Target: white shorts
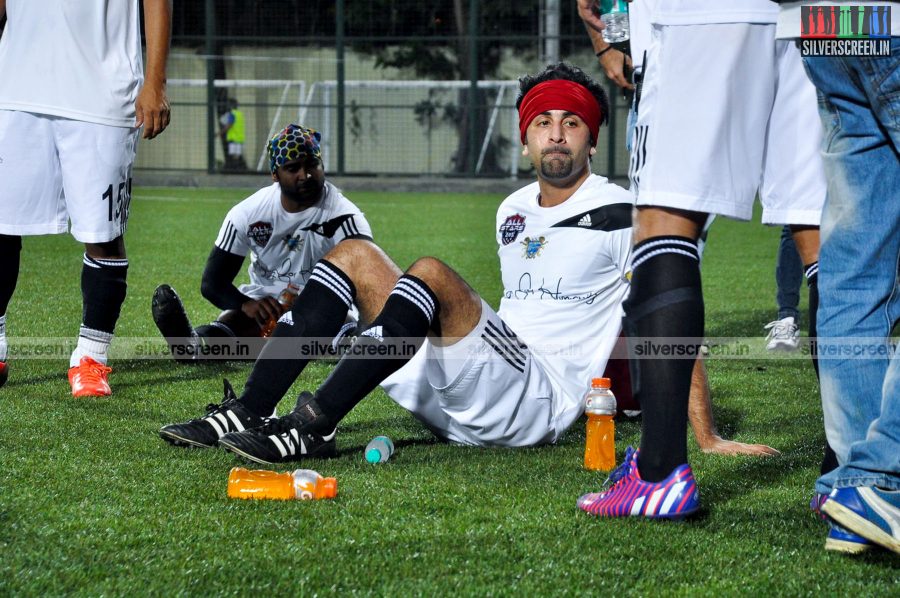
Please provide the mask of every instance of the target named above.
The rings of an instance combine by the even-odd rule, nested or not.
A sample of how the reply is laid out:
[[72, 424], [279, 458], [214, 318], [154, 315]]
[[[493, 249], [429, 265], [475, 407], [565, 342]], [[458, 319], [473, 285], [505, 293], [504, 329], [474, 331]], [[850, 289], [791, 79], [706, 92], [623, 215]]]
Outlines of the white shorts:
[[82, 243], [100, 243], [110, 241], [124, 234], [127, 224], [131, 192], [131, 174], [140, 129], [105, 125], [25, 112], [0, 110], [0, 235], [36, 235], [66, 233], [71, 219], [71, 234]]
[[643, 74], [643, 89], [639, 100], [630, 172], [637, 205], [668, 207], [750, 220], [757, 190], [762, 202], [764, 223], [818, 225], [827, 187], [819, 151], [822, 135], [816, 93], [804, 70], [798, 48], [791, 41], [775, 40], [775, 25], [734, 23], [678, 26], [654, 26]]
[[528, 446], [554, 442], [564, 430], [556, 430], [554, 393], [548, 376], [532, 358], [529, 350], [515, 335], [486, 302], [482, 301], [482, 311], [479, 323], [469, 335], [452, 346], [441, 348], [427, 341], [411, 361], [383, 382], [381, 386], [393, 400], [416, 416], [438, 437], [461, 444], [484, 446]]

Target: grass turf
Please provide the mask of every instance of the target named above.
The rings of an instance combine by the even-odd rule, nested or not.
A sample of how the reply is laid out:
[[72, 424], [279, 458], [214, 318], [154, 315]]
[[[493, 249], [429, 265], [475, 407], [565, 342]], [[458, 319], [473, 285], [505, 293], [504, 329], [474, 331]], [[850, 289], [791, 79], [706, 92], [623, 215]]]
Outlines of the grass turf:
[[[780, 458], [704, 456], [690, 439], [690, 455], [705, 506], [700, 516], [687, 523], [597, 520], [575, 509], [576, 497], [600, 486], [603, 476], [581, 469], [584, 429], [579, 421], [558, 445], [516, 450], [464, 448], [441, 444], [379, 390], [352, 412], [340, 427], [337, 458], [303, 464], [339, 480], [339, 497], [332, 501], [229, 501], [224, 492], [229, 468], [243, 463], [224, 451], [175, 449], [157, 438], [159, 426], [199, 415], [206, 404], [220, 400], [222, 376], [241, 386], [250, 366], [228, 362], [189, 368], [163, 360], [113, 361], [112, 398], [74, 400], [68, 393], [65, 360], [24, 359], [11, 362], [11, 378], [0, 394], [0, 595], [161, 595], [287, 592], [296, 595], [503, 595], [670, 594], [883, 595], [895, 592], [900, 575], [897, 558], [880, 550], [859, 559], [824, 553], [825, 526], [807, 510], [823, 438], [816, 382], [808, 361], [711, 360], [709, 369], [719, 430], [730, 439], [766, 443], [783, 451]], [[247, 192], [233, 189], [136, 189], [129, 235], [129, 293], [116, 333], [121, 337], [156, 337], [149, 306], [154, 286], [168, 281], [181, 293], [195, 325], [214, 319], [218, 311], [199, 296], [200, 274], [224, 213]], [[403, 268], [423, 253], [445, 259], [496, 307], [500, 288], [493, 227], [499, 196], [351, 193], [352, 199], [365, 210], [380, 243]], [[773, 272], [779, 229], [720, 220], [714, 227], [703, 265], [709, 336], [758, 336], [774, 314]], [[8, 312], [9, 337], [73, 338], [77, 333], [81, 306], [79, 245], [67, 236], [25, 238], [19, 286]], [[390, 462], [374, 467], [363, 460], [362, 447], [377, 433], [391, 436], [398, 448]], [[639, 442], [640, 424], [626, 421], [617, 427], [619, 451]], [[331, 369], [318, 362], [306, 370], [293, 389], [313, 388]]]

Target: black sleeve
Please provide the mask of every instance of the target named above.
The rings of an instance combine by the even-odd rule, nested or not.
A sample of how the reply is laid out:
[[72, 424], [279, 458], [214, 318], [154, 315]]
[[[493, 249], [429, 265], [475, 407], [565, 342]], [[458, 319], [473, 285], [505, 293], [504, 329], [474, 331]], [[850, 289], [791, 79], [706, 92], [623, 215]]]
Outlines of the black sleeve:
[[240, 292], [233, 282], [240, 270], [244, 261], [244, 256], [236, 255], [222, 250], [217, 247], [213, 247], [206, 264], [201, 281], [201, 294], [214, 305], [222, 310], [233, 309], [239, 309], [243, 303], [251, 299]]

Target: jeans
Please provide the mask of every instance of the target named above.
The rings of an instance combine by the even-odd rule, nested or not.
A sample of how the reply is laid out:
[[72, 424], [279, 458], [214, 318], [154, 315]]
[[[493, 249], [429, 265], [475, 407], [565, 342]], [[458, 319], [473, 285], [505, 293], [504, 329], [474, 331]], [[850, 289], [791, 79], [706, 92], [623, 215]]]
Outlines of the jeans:
[[775, 268], [776, 290], [776, 299], [778, 307], [778, 319], [793, 317], [799, 327], [799, 312], [798, 308], [800, 296], [800, 288], [804, 273], [802, 264], [789, 226], [783, 226]]
[[[900, 259], [900, 37], [891, 39], [892, 57], [804, 57], [808, 74], [818, 90], [820, 115], [824, 126], [823, 154], [829, 190], [822, 217], [819, 268], [819, 292], [818, 331], [822, 397], [827, 439], [837, 454], [840, 466], [817, 480], [816, 490], [828, 493], [833, 487], [876, 486], [900, 490], [900, 355], [891, 355], [889, 334], [900, 317], [900, 289], [897, 282]], [[845, 349], [860, 350], [863, 342], [878, 355], [846, 356]]]

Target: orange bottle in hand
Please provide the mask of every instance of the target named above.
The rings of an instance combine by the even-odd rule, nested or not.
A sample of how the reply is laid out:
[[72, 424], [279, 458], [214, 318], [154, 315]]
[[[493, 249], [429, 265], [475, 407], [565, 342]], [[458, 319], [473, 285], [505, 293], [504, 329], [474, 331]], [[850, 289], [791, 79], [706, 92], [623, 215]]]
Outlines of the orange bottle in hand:
[[230, 498], [253, 499], [269, 499], [284, 500], [297, 499], [304, 500], [334, 498], [337, 494], [337, 478], [326, 478], [312, 470], [296, 470], [292, 472], [281, 473], [264, 470], [250, 470], [240, 467], [233, 467], [229, 475], [227, 493]]
[[[278, 302], [284, 307], [285, 311], [291, 309], [295, 299], [299, 295], [300, 289], [295, 283], [288, 283], [286, 287], [281, 292], [278, 297]], [[261, 332], [261, 336], [267, 338], [269, 337], [277, 324], [278, 318], [271, 318], [265, 325]]]
[[609, 378], [592, 378], [591, 387], [586, 394], [584, 401], [587, 423], [584, 465], [585, 469], [611, 471], [615, 466], [615, 457], [614, 418], [617, 406], [615, 398], [610, 388], [611, 383]]

